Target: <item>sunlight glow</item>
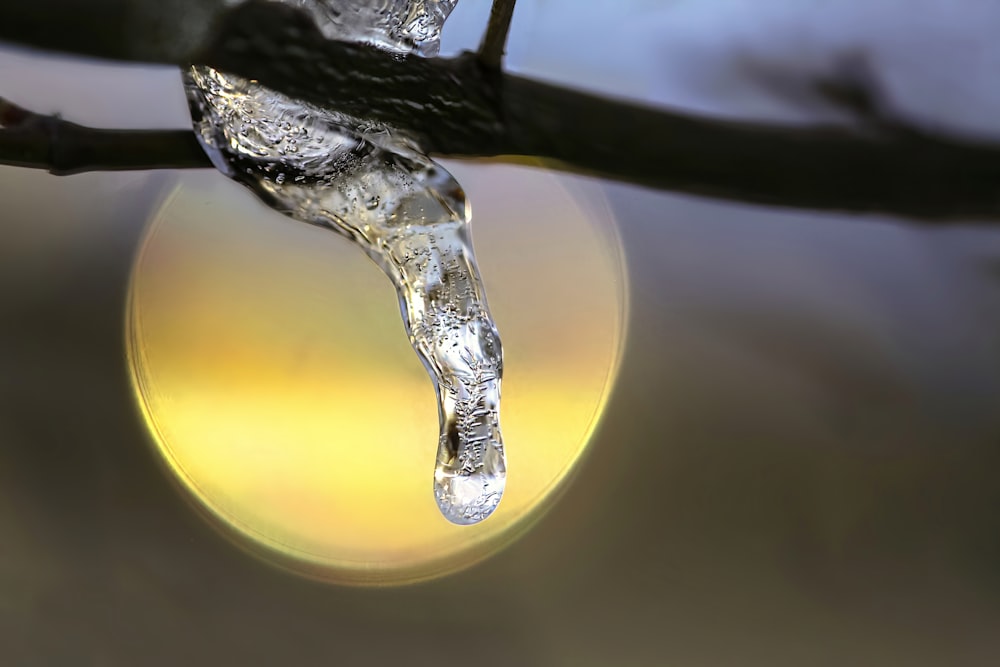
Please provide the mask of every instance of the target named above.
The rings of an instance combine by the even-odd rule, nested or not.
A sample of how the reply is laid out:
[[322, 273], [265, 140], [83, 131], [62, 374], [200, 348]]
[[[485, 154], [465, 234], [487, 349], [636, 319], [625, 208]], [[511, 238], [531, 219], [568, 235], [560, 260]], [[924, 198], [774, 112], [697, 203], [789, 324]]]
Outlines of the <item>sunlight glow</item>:
[[506, 353], [501, 420], [507, 445], [509, 473], [506, 494], [496, 513], [478, 526], [454, 526], [439, 514], [432, 491], [438, 424], [432, 384], [406, 340], [394, 291], [379, 270], [354, 245], [330, 232], [280, 218], [219, 174], [185, 175], [154, 218], [134, 268], [127, 321], [130, 364], [138, 397], [158, 450], [183, 487], [226, 533], [255, 553], [302, 573], [342, 583], [393, 584], [430, 578], [471, 565], [513, 540], [551, 505], [562, 482], [583, 453], [613, 383], [625, 330], [626, 288], [622, 252], [610, 215], [601, 202], [574, 198], [559, 176], [525, 167], [451, 165], [474, 205], [473, 238]]

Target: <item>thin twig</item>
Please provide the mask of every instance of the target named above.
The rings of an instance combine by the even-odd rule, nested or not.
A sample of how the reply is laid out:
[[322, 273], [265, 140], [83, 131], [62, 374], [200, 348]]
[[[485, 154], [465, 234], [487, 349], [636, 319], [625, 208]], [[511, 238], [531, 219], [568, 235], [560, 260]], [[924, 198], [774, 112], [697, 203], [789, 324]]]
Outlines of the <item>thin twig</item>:
[[493, 0], [488, 25], [478, 52], [479, 61], [487, 68], [497, 70], [501, 69], [515, 4], [516, 0]]
[[0, 164], [42, 169], [58, 175], [67, 175], [91, 171], [110, 171], [170, 168], [200, 168], [212, 166], [192, 132], [180, 130], [110, 130], [90, 128], [63, 120], [57, 116], [37, 114], [0, 97]]

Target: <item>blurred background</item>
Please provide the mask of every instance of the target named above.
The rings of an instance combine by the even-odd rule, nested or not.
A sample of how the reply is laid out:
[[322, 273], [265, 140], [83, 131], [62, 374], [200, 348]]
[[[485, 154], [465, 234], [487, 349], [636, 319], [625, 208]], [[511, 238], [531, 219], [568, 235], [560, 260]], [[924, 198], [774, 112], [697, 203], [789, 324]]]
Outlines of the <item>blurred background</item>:
[[[173, 177], [165, 173], [91, 174], [62, 178], [4, 167], [0, 173], [0, 656], [9, 665], [344, 664], [613, 665], [993, 665], [1000, 648], [1000, 277], [1000, 231], [972, 224], [943, 229], [920, 227], [903, 220], [825, 215], [722, 204], [613, 184], [579, 182], [580, 206], [593, 205], [596, 191], [609, 203], [624, 247], [630, 306], [621, 370], [587, 455], [558, 503], [525, 536], [482, 563], [442, 579], [400, 588], [349, 588], [300, 578], [236, 547], [191, 506], [161, 465], [133, 396], [125, 354], [124, 321], [130, 270], [145, 228]], [[798, 122], [836, 116], [836, 110], [753, 83], [744, 63], [772, 63], [794, 84], [857, 40], [871, 46], [875, 65], [906, 115], [986, 135], [1000, 90], [988, 33], [989, 2], [919, 2], [919, 11], [899, 13], [900, 2], [839, 2], [809, 13], [792, 0], [687, 2], [581, 3], [521, 0], [509, 48], [511, 68], [525, 74], [710, 113]], [[188, 118], [177, 74], [169, 69], [112, 66], [5, 51], [0, 52], [0, 94], [31, 109], [102, 127], [184, 127]], [[474, 46], [489, 6], [466, 1], [445, 30], [445, 51]], [[918, 37], [934, 67], [925, 68], [914, 54]]]

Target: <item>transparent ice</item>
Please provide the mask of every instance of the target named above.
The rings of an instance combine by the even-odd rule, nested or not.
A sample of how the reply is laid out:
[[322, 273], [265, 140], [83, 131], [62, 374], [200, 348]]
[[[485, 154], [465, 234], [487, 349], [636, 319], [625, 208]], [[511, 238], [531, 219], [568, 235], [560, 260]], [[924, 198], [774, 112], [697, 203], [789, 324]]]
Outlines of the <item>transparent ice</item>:
[[[196, 129], [217, 168], [249, 188], [271, 207], [295, 219], [334, 230], [357, 242], [395, 284], [408, 338], [434, 381], [439, 405], [440, 430], [433, 489], [443, 516], [457, 524], [475, 524], [493, 513], [505, 488], [506, 466], [498, 415], [503, 365], [501, 343], [488, 307], [470, 239], [468, 206], [464, 192], [453, 177], [392, 129], [297, 101], [247, 80], [197, 65], [185, 73], [185, 84]], [[369, 43], [395, 53], [436, 54], [441, 26], [458, 0], [285, 0], [312, 13], [318, 25], [328, 38]]]

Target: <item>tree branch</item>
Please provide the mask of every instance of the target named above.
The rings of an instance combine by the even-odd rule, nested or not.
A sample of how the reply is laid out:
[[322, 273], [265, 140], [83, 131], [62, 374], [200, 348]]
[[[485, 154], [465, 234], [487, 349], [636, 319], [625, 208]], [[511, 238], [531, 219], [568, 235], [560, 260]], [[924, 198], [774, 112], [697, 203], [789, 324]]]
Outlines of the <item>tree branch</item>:
[[493, 0], [488, 25], [478, 52], [480, 61], [485, 67], [497, 70], [501, 69], [508, 35], [516, 0]]
[[[728, 200], [824, 210], [886, 213], [927, 220], [978, 218], [1000, 220], [1000, 146], [911, 132], [782, 127], [720, 121], [608, 99], [509, 75], [486, 67], [475, 53], [448, 59], [401, 58], [364, 45], [325, 40], [307, 14], [285, 5], [251, 0], [230, 10], [219, 0], [93, 0], [83, 4], [68, 0], [34, 0], [2, 13], [0, 40], [108, 58], [178, 64], [201, 63], [256, 80], [283, 93], [354, 116], [384, 122], [413, 137], [429, 153], [451, 157], [532, 156], [551, 161], [554, 166], [663, 189]], [[185, 151], [173, 147], [170, 160], [186, 161]], [[195, 27], [180, 9], [194, 6]]]
[[40, 115], [22, 108], [0, 97], [0, 164], [45, 169], [54, 174], [67, 175], [91, 171], [111, 171], [159, 168], [199, 168], [212, 166], [193, 133], [189, 131], [149, 130], [105, 130], [86, 127], [51, 116]]

